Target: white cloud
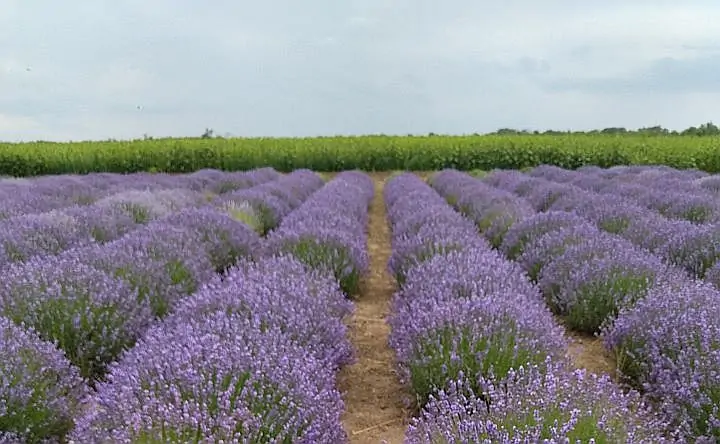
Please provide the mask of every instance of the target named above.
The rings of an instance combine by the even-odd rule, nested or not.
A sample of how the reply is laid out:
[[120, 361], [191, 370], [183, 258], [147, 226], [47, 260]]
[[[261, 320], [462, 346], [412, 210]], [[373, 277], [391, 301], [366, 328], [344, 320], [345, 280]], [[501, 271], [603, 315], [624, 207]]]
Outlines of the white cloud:
[[0, 139], [70, 139], [139, 137], [143, 135], [198, 135], [207, 127], [239, 135], [290, 135], [490, 131], [500, 127], [577, 128], [658, 125], [682, 127], [714, 119], [720, 86], [714, 74], [719, 69], [720, 4], [706, 0], [680, 2], [643, 0], [594, 2], [506, 0], [502, 2], [459, 0], [386, 0], [235, 2], [220, 0], [210, 3], [174, 0], [81, 3], [69, 0], [61, 5], [38, 0], [6, 0], [0, 12], [0, 112], [6, 123], [0, 125]]

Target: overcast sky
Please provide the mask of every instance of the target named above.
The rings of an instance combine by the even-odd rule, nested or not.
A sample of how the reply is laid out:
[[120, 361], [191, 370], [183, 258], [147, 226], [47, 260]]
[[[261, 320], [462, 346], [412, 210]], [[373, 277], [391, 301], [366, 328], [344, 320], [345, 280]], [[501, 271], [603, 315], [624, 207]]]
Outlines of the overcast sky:
[[295, 136], [380, 133], [392, 134], [489, 132], [502, 127], [537, 129], [581, 129], [623, 126], [630, 128], [658, 125], [679, 129], [720, 118], [720, 1], [698, 0], [673, 1], [613, 0], [590, 2], [571, 0], [503, 0], [285, 0], [281, 1], [207, 0], [3, 0], [0, 9], [0, 140], [69, 140], [166, 136], [198, 136], [209, 126], [221, 135], [252, 136]]

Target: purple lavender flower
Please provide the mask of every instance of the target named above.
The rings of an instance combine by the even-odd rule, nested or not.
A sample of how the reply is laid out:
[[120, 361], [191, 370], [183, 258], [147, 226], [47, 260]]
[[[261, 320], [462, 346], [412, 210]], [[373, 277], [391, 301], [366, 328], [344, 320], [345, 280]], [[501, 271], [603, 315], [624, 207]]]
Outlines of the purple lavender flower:
[[554, 312], [562, 316], [567, 324], [575, 330], [590, 333], [596, 332], [604, 322], [613, 318], [620, 308], [630, 305], [646, 295], [647, 291], [663, 279], [681, 279], [685, 277], [681, 271], [665, 264], [657, 257], [637, 249], [621, 238], [608, 235], [589, 238], [584, 242], [568, 248], [545, 267], [542, 271], [538, 281], [547, 302]]
[[516, 196], [509, 192], [495, 188], [467, 174], [454, 170], [444, 170], [433, 176], [431, 182], [433, 187], [463, 214], [471, 219], [495, 248], [499, 247], [502, 243], [505, 234], [512, 225], [535, 214], [533, 207], [525, 200]]
[[720, 175], [714, 175], [696, 179], [695, 183], [701, 187], [715, 194], [720, 194]]
[[156, 441], [166, 443], [207, 442], [251, 442], [255, 443], [292, 442], [302, 443], [343, 442], [347, 439], [340, 420], [343, 404], [340, 394], [334, 387], [335, 378], [331, 370], [276, 329], [264, 328], [257, 322], [223, 313], [215, 313], [177, 327], [160, 327], [153, 330], [113, 367], [106, 383], [100, 384], [94, 400], [97, 408], [77, 420], [77, 427], [70, 437], [76, 442], [125, 442]]
[[89, 266], [67, 258], [47, 257], [31, 260], [25, 264], [11, 266], [5, 269], [0, 285], [0, 313], [17, 323], [33, 328], [43, 339], [55, 343], [80, 370], [82, 375], [89, 378], [94, 378], [102, 375], [106, 365], [131, 346], [152, 320], [152, 316], [149, 305], [138, 300], [137, 292], [125, 283]]
[[[602, 442], [648, 444], [671, 442], [662, 435], [665, 424], [650, 413], [635, 392], [625, 394], [605, 376], [599, 377], [581, 370], [570, 371], [547, 360], [544, 367], [530, 366], [511, 371], [503, 381], [482, 379], [472, 385], [464, 378], [460, 378], [446, 389], [434, 396], [419, 418], [414, 420], [407, 431], [405, 443], [410, 444], [428, 444], [440, 442], [451, 444], [472, 443], [496, 444]], [[471, 385], [484, 387], [482, 393], [473, 393]]]
[[705, 281], [710, 283], [716, 286], [716, 288], [720, 289], [720, 262], [716, 262], [715, 265], [708, 270], [705, 276]]
[[289, 213], [300, 206], [309, 196], [323, 186], [324, 182], [316, 173], [301, 169], [270, 182], [263, 183], [254, 187], [239, 191], [228, 193], [218, 200], [215, 204], [228, 211], [233, 215], [234, 209], [248, 205], [259, 215], [261, 229], [259, 233], [264, 234], [276, 228]]
[[647, 214], [647, 210], [631, 203], [612, 197], [589, 192], [580, 191], [574, 195], [570, 194], [556, 201], [551, 210], [570, 211], [593, 222], [601, 229], [607, 232], [621, 235], [627, 230], [634, 220], [640, 219]]
[[405, 275], [409, 269], [437, 255], [443, 255], [468, 248], [490, 248], [477, 234], [477, 230], [473, 223], [453, 210], [437, 192], [414, 175], [407, 173], [394, 177], [386, 186], [384, 191], [389, 221], [392, 227], [392, 246], [393, 250], [388, 266], [401, 286], [405, 283]]
[[643, 216], [632, 220], [622, 234], [622, 236], [634, 244], [662, 257], [665, 259], [669, 259], [668, 243], [680, 233], [694, 232], [695, 228], [692, 223], [682, 220], [673, 220], [665, 218], [656, 213], [649, 212]]
[[100, 206], [107, 206], [121, 209], [131, 216], [136, 223], [143, 224], [162, 217], [186, 207], [197, 206], [202, 204], [206, 201], [201, 193], [180, 189], [172, 189], [170, 190], [144, 191], [132, 190], [121, 192], [99, 200], [96, 204]]
[[339, 282], [346, 294], [351, 295], [357, 292], [361, 276], [367, 272], [369, 265], [366, 230], [368, 206], [374, 192], [372, 181], [367, 175], [354, 172], [342, 172], [310, 197], [297, 209], [288, 215], [282, 222], [279, 227], [268, 236], [266, 247], [269, 254], [290, 254], [311, 267], [331, 271]]
[[52, 211], [45, 213], [39, 213], [17, 216], [0, 223], [0, 262], [22, 262], [36, 256], [52, 255], [60, 253], [64, 250], [94, 243], [90, 233], [84, 230], [72, 216], [59, 211]]
[[210, 260], [215, 270], [221, 273], [236, 263], [240, 257], [251, 257], [258, 252], [261, 246], [260, 236], [248, 226], [212, 208], [204, 207], [195, 209], [189, 209], [178, 212], [160, 220], [159, 223], [183, 228], [190, 231], [195, 238], [201, 241]]
[[78, 371], [53, 344], [42, 340], [34, 333], [18, 326], [4, 317], [0, 317], [0, 398], [0, 442], [38, 442], [60, 440], [73, 426], [73, 420], [80, 412], [81, 402], [88, 392], [85, 382], [80, 376]]
[[602, 237], [603, 235], [595, 226], [588, 223], [584, 223], [567, 227], [552, 231], [530, 241], [525, 245], [523, 254], [518, 257], [517, 261], [528, 274], [531, 279], [535, 281], [539, 278], [541, 273], [546, 266], [565, 252], [567, 248], [587, 242], [589, 239]]
[[549, 232], [586, 223], [586, 219], [571, 213], [558, 211], [554, 212], [540, 213], [532, 217], [526, 219], [512, 226], [505, 235], [504, 240], [500, 248], [508, 258], [514, 260], [520, 257], [524, 251], [528, 243], [536, 239]]
[[352, 311], [353, 305], [345, 297], [335, 279], [329, 274], [310, 269], [293, 257], [271, 257], [255, 263], [243, 261], [236, 267], [232, 268], [222, 280], [214, 279], [195, 294], [182, 301], [174, 312], [165, 320], [165, 324], [182, 326], [190, 319], [195, 319], [217, 311], [259, 320], [267, 327], [280, 329], [297, 343], [335, 369], [352, 361], [352, 348], [346, 336], [347, 328], [343, 321]]
[[709, 283], [683, 281], [665, 283], [651, 290], [647, 297], [620, 313], [613, 325], [607, 327], [603, 332], [606, 346], [616, 354], [619, 369], [625, 381], [644, 391], [648, 399], [654, 402], [670, 422], [670, 429], [679, 431], [686, 442], [713, 442], [720, 438], [720, 362], [720, 292]]
[[541, 363], [549, 354], [561, 358], [565, 354], [566, 343], [561, 331], [544, 305], [537, 289], [529, 283], [526, 276], [520, 269], [489, 250], [469, 249], [442, 257], [436, 256], [410, 270], [404, 287], [393, 299], [391, 316], [388, 321], [391, 327], [390, 343], [397, 355], [402, 377], [411, 387], [421, 404], [435, 391], [462, 374], [492, 378], [503, 378], [511, 368], [531, 361]]
[[164, 317], [179, 300], [195, 292], [201, 284], [210, 280], [214, 275], [215, 270], [201, 240], [190, 230], [166, 224], [159, 221], [140, 230], [135, 231], [120, 239], [99, 247], [92, 247], [67, 251], [60, 256], [74, 258], [122, 279], [138, 291], [138, 301], [149, 301], [156, 317]]
[[717, 226], [709, 225], [701, 225], [687, 230], [675, 233], [669, 240], [665, 247], [664, 256], [672, 263], [683, 268], [693, 275], [699, 278], [703, 278], [707, 270], [713, 266], [720, 258], [720, 230]]
[[[75, 206], [65, 209], [63, 213], [71, 217], [75, 225], [73, 228], [86, 239], [99, 243], [104, 243], [118, 239], [128, 233], [141, 226], [136, 223], [133, 218], [120, 208], [97, 205], [88, 205], [86, 206]], [[73, 247], [79, 246], [79, 242], [73, 242]]]

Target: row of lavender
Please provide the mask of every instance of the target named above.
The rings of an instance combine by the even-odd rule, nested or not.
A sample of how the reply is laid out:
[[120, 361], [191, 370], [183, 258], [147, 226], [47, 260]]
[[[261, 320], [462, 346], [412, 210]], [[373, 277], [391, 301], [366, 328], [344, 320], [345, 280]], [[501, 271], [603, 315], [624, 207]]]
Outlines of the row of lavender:
[[0, 267], [15, 262], [22, 262], [36, 256], [53, 255], [68, 249], [115, 240], [153, 220], [160, 218], [184, 208], [206, 205], [211, 198], [222, 202], [223, 196], [216, 195], [214, 191], [235, 190], [270, 183], [281, 176], [272, 169], [264, 168], [245, 173], [226, 173], [208, 170], [185, 176], [170, 177], [162, 175], [98, 175], [69, 178], [63, 176], [42, 178], [24, 182], [20, 185], [0, 183], [0, 194], [4, 195], [0, 214]]
[[[21, 433], [22, 440], [35, 441], [45, 437], [61, 436], [69, 429], [86, 390], [85, 380], [91, 383], [103, 377], [108, 363], [134, 344], [155, 319], [166, 314], [172, 304], [193, 291], [215, 273], [210, 253], [229, 249], [226, 240], [238, 255], [258, 247], [261, 239], [244, 225], [206, 209], [207, 215], [217, 223], [203, 226], [204, 221], [178, 214], [140, 228], [112, 242], [86, 245], [57, 255], [36, 255], [24, 263], [15, 263], [5, 268], [0, 310], [4, 321], [4, 335], [11, 339], [19, 326], [28, 330], [19, 346], [6, 349], [1, 373], [4, 387], [2, 416], [6, 421], [0, 430], [7, 433]], [[39, 339], [53, 343], [60, 349], [51, 354], [46, 345], [39, 344], [39, 354], [31, 345]], [[159, 208], [151, 203], [142, 206], [136, 200], [137, 207], [151, 211]], [[301, 178], [284, 178], [289, 189]], [[315, 176], [314, 190], [323, 182]], [[192, 226], [182, 227], [184, 221], [194, 222]], [[28, 334], [37, 340], [28, 343]], [[85, 379], [80, 382], [73, 374]]]
[[[265, 213], [277, 223], [291, 210], [296, 208], [324, 183], [318, 176], [308, 171], [300, 171], [250, 189], [257, 199], [249, 202], [235, 193], [230, 193], [210, 206], [182, 211], [157, 220], [113, 242], [68, 250], [58, 256], [35, 257], [23, 264], [10, 265], [2, 293], [3, 335], [9, 342], [0, 365], [1, 388], [0, 429], [7, 440], [37, 441], [43, 438], [62, 436], [71, 427], [88, 391], [85, 379], [93, 384], [103, 379], [110, 364], [136, 343], [158, 318], [165, 317], [205, 283], [216, 281], [215, 272], [225, 270], [241, 257], [250, 258], [278, 254], [251, 229], [218, 211], [217, 205], [224, 209], [232, 202], [245, 209], [242, 214]], [[348, 358], [349, 349], [340, 347], [338, 362]], [[276, 205], [263, 205], [259, 196], [263, 194]], [[55, 343], [61, 352], [44, 340]]]
[[452, 209], [440, 195], [413, 174], [402, 174], [389, 182], [385, 190], [389, 221], [392, 227], [393, 252], [389, 266], [401, 287], [392, 300], [390, 344], [396, 352], [401, 376], [422, 411], [409, 428], [406, 439], [408, 443], [445, 443], [569, 442], [663, 442], [658, 421], [646, 410], [635, 393], [624, 394], [607, 379], [572, 370], [566, 358], [567, 340], [543, 303], [539, 292], [519, 266], [505, 259], [478, 235], [475, 225]]
[[540, 211], [571, 210], [594, 221], [603, 229], [617, 234], [661, 257], [665, 260], [685, 269], [694, 276], [705, 279], [720, 286], [720, 202], [716, 193], [702, 186], [717, 178], [712, 176], [691, 180], [680, 173], [659, 175], [649, 175], [654, 169], [644, 171], [655, 180], [649, 181], [642, 173], [615, 175], [610, 180], [601, 175], [589, 172], [575, 172], [544, 166], [531, 171], [532, 176], [513, 171], [496, 172], [486, 178], [486, 183], [526, 198]]
[[350, 361], [352, 355], [342, 319], [352, 311], [352, 305], [341, 290], [336, 271], [354, 268], [349, 274], [365, 273], [365, 247], [356, 255], [355, 246], [364, 244], [368, 205], [373, 193], [372, 184], [367, 176], [357, 173], [343, 173], [314, 194], [296, 210], [290, 213], [270, 235], [265, 246], [267, 256], [256, 263], [241, 264], [188, 299], [162, 323], [153, 328], [138, 345], [112, 366], [107, 382], [100, 385], [91, 412], [79, 420], [72, 437], [77, 442], [135, 442], [150, 439], [160, 442], [342, 442], [347, 439], [339, 419], [343, 410], [341, 397], [335, 386], [335, 370]]
[[[643, 248], [648, 242], [642, 236], [642, 222], [650, 218], [657, 220], [657, 215], [646, 216], [649, 210], [629, 212], [621, 201], [616, 208], [602, 196], [539, 180], [514, 181], [524, 198], [490, 185], [501, 184], [506, 188], [521, 174], [514, 172], [495, 172], [481, 181], [456, 171], [443, 171], [432, 179], [433, 185], [476, 224], [482, 233], [508, 257], [517, 261], [539, 284], [548, 305], [574, 329], [587, 332], [599, 332], [604, 336], [607, 347], [615, 353], [619, 371], [624, 381], [643, 392], [668, 422], [667, 435], [698, 442], [716, 439], [720, 434], [718, 407], [720, 401], [716, 375], [720, 369], [720, 293], [711, 286], [695, 280], [681, 268]], [[680, 252], [682, 243], [677, 240], [673, 248]], [[692, 253], [690, 245], [685, 245], [688, 257]]]
[[0, 179], [0, 197], [3, 203], [0, 213], [0, 221], [11, 217], [52, 211], [71, 207], [88, 205], [116, 195], [115, 201], [120, 200], [124, 197], [143, 200], [147, 202], [156, 200], [158, 193], [173, 190], [184, 190], [205, 193], [209, 195], [217, 195], [248, 187], [279, 178], [281, 174], [270, 168], [261, 168], [247, 172], [224, 172], [216, 170], [201, 170], [191, 174], [179, 175], [139, 173], [123, 175], [118, 174], [100, 173], [84, 175], [44, 176], [31, 179]]

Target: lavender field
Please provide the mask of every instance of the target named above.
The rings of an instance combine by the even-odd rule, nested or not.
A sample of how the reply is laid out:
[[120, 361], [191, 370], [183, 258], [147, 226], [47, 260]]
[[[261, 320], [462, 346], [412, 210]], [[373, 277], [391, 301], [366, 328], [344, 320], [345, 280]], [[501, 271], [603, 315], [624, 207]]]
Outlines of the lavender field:
[[[541, 443], [711, 443], [720, 440], [720, 177], [693, 170], [635, 166], [570, 170], [541, 165], [529, 171], [495, 170], [480, 176], [449, 169], [429, 174], [345, 172], [327, 176], [304, 169], [282, 174], [268, 167], [238, 173], [204, 169], [190, 174], [103, 173], [0, 180], [0, 443]], [[579, 347], [614, 371], [608, 372], [570, 353]]]

